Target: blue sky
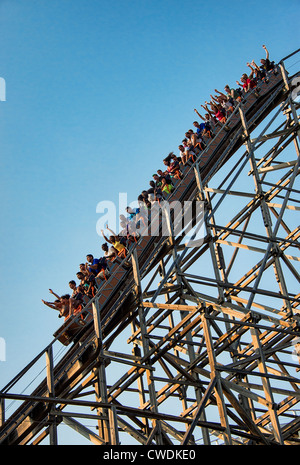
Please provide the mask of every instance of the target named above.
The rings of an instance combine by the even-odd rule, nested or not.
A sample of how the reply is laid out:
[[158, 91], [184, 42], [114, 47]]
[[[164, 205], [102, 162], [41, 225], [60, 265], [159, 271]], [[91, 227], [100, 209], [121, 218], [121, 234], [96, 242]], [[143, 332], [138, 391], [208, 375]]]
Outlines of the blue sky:
[[299, 47], [299, 1], [263, 1], [196, 2], [188, 0], [87, 0], [0, 0], [0, 76], [6, 81], [6, 102], [0, 102], [1, 204], [1, 317], [0, 336], [6, 340], [6, 362], [0, 362], [1, 387], [50, 342], [59, 322], [57, 315], [41, 303], [41, 299], [50, 299], [49, 287], [61, 294], [68, 291], [68, 281], [75, 278], [78, 266], [89, 252], [100, 256], [102, 240], [96, 232], [98, 202], [105, 200], [118, 201], [119, 192], [126, 192], [131, 203], [148, 184], [153, 172], [162, 167], [162, 159], [171, 151], [176, 151], [185, 131], [190, 128], [195, 118], [194, 107], [199, 108], [216, 88], [223, 90], [225, 84], [233, 85], [247, 69], [246, 61], [265, 57], [261, 44], [267, 44], [271, 58], [277, 61]]

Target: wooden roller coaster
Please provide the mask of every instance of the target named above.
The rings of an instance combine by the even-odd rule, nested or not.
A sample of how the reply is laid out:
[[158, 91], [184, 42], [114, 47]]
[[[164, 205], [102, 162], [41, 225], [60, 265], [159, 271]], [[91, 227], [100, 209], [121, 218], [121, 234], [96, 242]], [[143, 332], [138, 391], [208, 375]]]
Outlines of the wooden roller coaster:
[[[290, 56], [282, 60], [266, 81], [259, 82], [260, 91], [247, 93], [226, 122], [227, 130], [221, 128], [192, 166], [185, 166], [183, 180], [178, 180], [168, 202], [188, 205], [189, 221], [178, 227], [174, 212], [162, 206], [151, 220], [151, 234], [142, 233], [121, 264], [114, 264], [110, 275], [83, 309], [84, 318], [80, 315], [68, 320], [55, 332], [53, 341], [1, 391], [0, 445], [40, 444], [48, 437], [52, 445], [58, 444], [58, 433], [62, 422], [97, 445], [118, 445], [130, 442], [142, 445], [191, 445], [230, 444], [249, 445], [300, 444], [300, 422], [296, 407], [300, 399], [298, 348], [300, 344], [299, 309], [300, 298], [298, 264], [299, 234], [296, 180], [299, 173], [299, 108], [294, 89], [299, 73], [289, 77], [284, 64]], [[24, 394], [24, 384], [39, 367], [43, 376], [29, 394]], [[7, 400], [18, 405], [9, 417], [5, 418]], [[283, 158], [292, 144], [297, 156], [288, 160]], [[200, 241], [191, 240], [200, 227], [203, 233]], [[167, 234], [162, 234], [162, 218], [166, 221]], [[194, 207], [198, 202], [204, 207], [201, 211]], [[89, 427], [79, 421], [88, 419]]]

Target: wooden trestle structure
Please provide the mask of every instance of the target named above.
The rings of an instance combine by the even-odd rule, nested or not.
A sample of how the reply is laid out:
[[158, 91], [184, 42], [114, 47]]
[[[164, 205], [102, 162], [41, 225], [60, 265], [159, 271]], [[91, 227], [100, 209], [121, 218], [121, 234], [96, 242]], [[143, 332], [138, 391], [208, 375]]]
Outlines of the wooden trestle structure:
[[[227, 123], [229, 130], [220, 129], [195, 165], [185, 168], [183, 180], [178, 182], [168, 202], [177, 201], [190, 207], [190, 222], [180, 227], [175, 221], [174, 211], [163, 209], [168, 234], [159, 234], [161, 223], [158, 213], [151, 226], [157, 234], [142, 235], [130, 251], [130, 268], [115, 264], [110, 277], [86, 306], [88, 317], [74, 338], [66, 338], [68, 322], [55, 333], [53, 341], [0, 392], [1, 410], [0, 444], [41, 444], [48, 435], [50, 444], [57, 444], [62, 422], [97, 444], [114, 445], [132, 443], [147, 445], [251, 444], [256, 445], [300, 444], [299, 387], [299, 361], [296, 349], [300, 346], [299, 305], [300, 301], [299, 286], [299, 188], [296, 183], [299, 172], [299, 105], [294, 98], [293, 87], [298, 75], [289, 76], [282, 60], [266, 82], [261, 82], [258, 98], [252, 91], [237, 107]], [[43, 374], [29, 395], [22, 389], [38, 367]], [[194, 226], [203, 233], [197, 241], [186, 240]], [[17, 408], [5, 419], [7, 403], [13, 401]], [[196, 208], [198, 204], [204, 207], [203, 211]]]

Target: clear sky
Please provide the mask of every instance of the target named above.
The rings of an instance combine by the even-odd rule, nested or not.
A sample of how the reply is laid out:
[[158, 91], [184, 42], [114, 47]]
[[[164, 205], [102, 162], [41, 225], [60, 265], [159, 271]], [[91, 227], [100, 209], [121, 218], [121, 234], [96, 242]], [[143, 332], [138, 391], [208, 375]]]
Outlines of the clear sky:
[[[6, 362], [0, 362], [0, 389], [52, 339], [52, 335], [59, 325], [57, 314], [42, 304], [41, 299], [50, 300], [49, 287], [59, 294], [67, 293], [69, 280], [75, 278], [78, 267], [88, 252], [100, 257], [102, 240], [95, 230], [99, 215], [96, 211], [97, 204], [104, 200], [118, 201], [119, 192], [127, 193], [129, 204], [148, 184], [153, 172], [162, 167], [162, 159], [171, 151], [177, 152], [178, 145], [196, 117], [193, 108], [199, 108], [216, 88], [222, 91], [226, 83], [233, 85], [247, 69], [246, 61], [264, 59], [263, 43], [268, 47], [271, 59], [278, 61], [299, 47], [299, 1], [242, 1], [214, 2], [181, 0], [0, 0], [0, 76], [6, 81], [6, 101], [0, 101], [1, 213], [0, 271], [1, 275], [1, 317], [0, 336], [6, 341]], [[298, 71], [299, 63], [290, 71]]]

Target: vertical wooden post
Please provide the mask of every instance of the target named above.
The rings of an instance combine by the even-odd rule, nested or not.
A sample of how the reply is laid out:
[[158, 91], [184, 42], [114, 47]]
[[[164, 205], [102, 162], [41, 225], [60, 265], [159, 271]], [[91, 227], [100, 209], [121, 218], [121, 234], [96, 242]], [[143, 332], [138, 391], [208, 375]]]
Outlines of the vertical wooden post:
[[[132, 259], [133, 273], [134, 277], [137, 288], [137, 292], [140, 300], [140, 304], [138, 308], [139, 321], [140, 325], [143, 351], [145, 357], [150, 352], [149, 341], [147, 337], [147, 330], [146, 323], [143, 311], [142, 300], [142, 296], [141, 281], [139, 269], [138, 259], [136, 250], [135, 248], [132, 255]], [[146, 373], [148, 385], [150, 401], [153, 411], [156, 412], [158, 411], [158, 407], [157, 403], [155, 386], [151, 371], [147, 369]], [[155, 431], [155, 435], [154, 435], [157, 445], [163, 445], [163, 440], [160, 422], [159, 420], [152, 420], [152, 427]]]
[[225, 429], [223, 433], [225, 445], [231, 445], [232, 441], [231, 438], [231, 434], [228, 420], [227, 415], [225, 402], [223, 394], [222, 386], [220, 378], [220, 374], [216, 368], [217, 363], [215, 354], [214, 350], [212, 337], [210, 329], [210, 324], [208, 319], [206, 316], [206, 311], [205, 307], [202, 311], [202, 319], [204, 334], [207, 350], [209, 362], [211, 370], [211, 381], [215, 381], [215, 394], [217, 402], [221, 424]]
[[0, 427], [4, 424], [5, 420], [5, 400], [6, 399], [2, 398], [0, 400]]
[[[96, 401], [107, 403], [108, 402], [107, 391], [106, 377], [105, 368], [105, 363], [103, 353], [102, 333], [101, 328], [101, 319], [100, 315], [99, 304], [97, 300], [92, 303], [94, 323], [95, 332], [97, 339], [99, 347], [99, 356], [100, 366], [94, 370], [96, 380], [95, 384]], [[99, 435], [103, 438], [106, 444], [110, 444], [111, 442], [109, 420], [107, 407], [97, 409], [99, 415], [106, 417], [106, 419], [98, 420]]]
[[284, 443], [281, 432], [281, 428], [279, 422], [276, 410], [276, 405], [274, 401], [272, 390], [269, 380], [267, 376], [267, 369], [266, 364], [265, 357], [260, 340], [259, 334], [257, 328], [253, 327], [250, 330], [252, 337], [253, 345], [256, 353], [259, 357], [258, 362], [258, 368], [262, 375], [261, 378], [266, 400], [268, 401], [268, 406], [269, 414], [271, 422], [273, 429], [274, 436], [276, 440], [279, 444], [283, 445]]
[[[53, 361], [53, 349], [51, 344], [46, 351], [46, 363], [47, 381], [48, 397], [55, 397], [54, 379], [53, 366], [54, 368]], [[56, 421], [54, 413], [55, 409], [55, 404], [51, 404], [50, 406], [49, 419], [51, 423], [49, 429], [50, 445], [57, 445], [58, 442]]]
[[120, 444], [119, 439], [118, 428], [118, 424], [116, 410], [115, 406], [112, 406], [109, 410], [108, 414], [109, 418], [110, 432], [111, 441], [111, 445], [118, 445]]

